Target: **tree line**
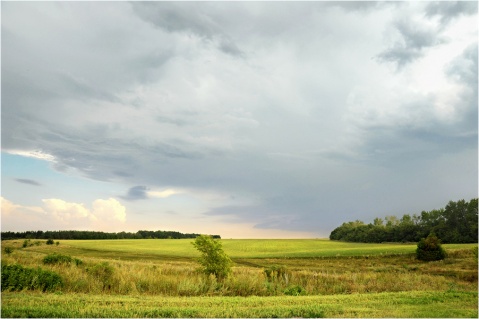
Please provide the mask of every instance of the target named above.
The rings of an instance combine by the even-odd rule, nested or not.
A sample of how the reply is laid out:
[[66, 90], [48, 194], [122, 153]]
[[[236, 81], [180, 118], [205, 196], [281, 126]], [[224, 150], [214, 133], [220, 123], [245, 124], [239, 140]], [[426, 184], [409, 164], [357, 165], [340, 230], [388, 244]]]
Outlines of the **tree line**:
[[[183, 233], [175, 231], [154, 231], [140, 230], [135, 233], [129, 232], [112, 232], [90, 231], [65, 230], [51, 231], [43, 231], [40, 230], [36, 231], [14, 232], [9, 231], [5, 232], [1, 232], [1, 240], [12, 239], [64, 239], [62, 240], [71, 239], [116, 239], [176, 239], [195, 238], [201, 235], [200, 234], [192, 233]], [[213, 235], [212, 237], [217, 239], [222, 238], [218, 235]]]
[[330, 240], [339, 240], [353, 242], [380, 243], [381, 242], [417, 242], [433, 233], [440, 239], [442, 243], [478, 243], [478, 199], [474, 198], [467, 202], [465, 200], [451, 201], [444, 208], [427, 211], [422, 211], [420, 215], [415, 214], [411, 216], [407, 214], [403, 215], [400, 219], [395, 216], [387, 216], [384, 220], [380, 218], [375, 218], [373, 223], [366, 224], [359, 220], [344, 223], [332, 231], [330, 235]]

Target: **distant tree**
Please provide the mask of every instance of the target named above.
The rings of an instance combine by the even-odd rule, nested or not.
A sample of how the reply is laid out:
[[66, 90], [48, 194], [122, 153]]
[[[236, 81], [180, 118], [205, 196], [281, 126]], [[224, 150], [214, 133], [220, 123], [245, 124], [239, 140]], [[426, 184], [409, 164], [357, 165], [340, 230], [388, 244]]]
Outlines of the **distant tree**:
[[416, 251], [416, 255], [417, 259], [425, 261], [430, 261], [441, 260], [446, 257], [446, 253], [442, 246], [438, 237], [434, 233], [430, 233], [428, 237], [424, 239], [424, 238], [419, 241]]
[[201, 254], [201, 256], [198, 261], [202, 267], [202, 271], [207, 275], [214, 275], [218, 280], [222, 280], [226, 278], [231, 272], [231, 266], [232, 262], [231, 260], [222, 249], [222, 245], [220, 241], [209, 236], [203, 235], [199, 235], [192, 244]]
[[474, 198], [468, 202], [461, 200], [456, 202], [450, 201], [446, 207], [429, 211], [422, 211], [420, 215], [414, 214], [411, 216], [407, 214], [400, 219], [394, 216], [387, 216], [384, 221], [380, 218], [375, 218], [373, 223], [366, 225], [362, 222], [358, 220], [353, 222], [346, 222], [332, 231], [330, 235], [330, 240], [341, 240], [353, 242], [417, 242], [422, 238], [426, 238], [432, 231], [444, 243], [477, 243], [478, 233], [478, 199]]

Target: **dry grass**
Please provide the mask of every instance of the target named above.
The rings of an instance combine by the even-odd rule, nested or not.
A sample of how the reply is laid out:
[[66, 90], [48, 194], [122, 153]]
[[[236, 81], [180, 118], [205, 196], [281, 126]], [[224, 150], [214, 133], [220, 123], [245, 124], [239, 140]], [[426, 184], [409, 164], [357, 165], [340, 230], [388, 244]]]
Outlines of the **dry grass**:
[[[40, 246], [32, 249], [15, 249], [13, 253], [7, 255], [2, 251], [2, 263], [16, 263], [34, 268], [38, 266], [55, 271], [63, 277], [65, 282], [62, 293], [80, 293], [177, 296], [267, 296], [282, 295], [289, 286], [301, 286], [307, 295], [323, 295], [384, 292], [417, 291], [477, 291], [477, 260], [471, 249], [457, 250], [444, 261], [426, 263], [418, 261], [411, 255], [302, 258], [237, 259], [232, 276], [222, 282], [218, 282], [212, 277], [208, 278], [197, 271], [198, 264], [190, 259], [147, 258], [144, 262], [139, 255], [135, 260], [120, 260], [109, 258], [88, 257], [77, 255], [72, 256], [82, 259], [84, 263], [78, 266], [73, 264], [59, 265], [43, 265], [42, 260], [46, 253], [63, 250], [61, 246], [55, 247]], [[106, 284], [91, 275], [90, 269], [101, 262], [107, 262], [113, 269], [113, 276]], [[274, 265], [286, 266], [287, 274], [284, 278], [268, 280], [263, 270]]]

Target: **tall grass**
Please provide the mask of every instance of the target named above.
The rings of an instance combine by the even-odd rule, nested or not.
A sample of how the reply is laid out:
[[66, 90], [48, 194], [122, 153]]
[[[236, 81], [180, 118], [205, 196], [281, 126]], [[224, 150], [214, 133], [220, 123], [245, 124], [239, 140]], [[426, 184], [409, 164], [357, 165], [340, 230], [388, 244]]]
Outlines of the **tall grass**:
[[[472, 249], [457, 250], [444, 261], [425, 263], [419, 262], [411, 255], [383, 256], [300, 258], [238, 259], [231, 276], [219, 283], [214, 277], [207, 277], [198, 270], [198, 265], [191, 259], [180, 260], [161, 258], [142, 261], [140, 252], [135, 260], [122, 260], [81, 256], [83, 263], [61, 263], [43, 264], [44, 256], [54, 251], [68, 251], [68, 247], [63, 244], [57, 247], [47, 246], [16, 249], [11, 253], [2, 255], [2, 264], [18, 264], [29, 267], [41, 267], [59, 274], [64, 282], [60, 292], [67, 293], [118, 294], [141, 295], [184, 296], [277, 296], [300, 289], [301, 294], [314, 295], [323, 295], [384, 292], [446, 290], [465, 291], [477, 291], [477, 260]], [[267, 275], [272, 266], [283, 268], [285, 275], [277, 276]]]

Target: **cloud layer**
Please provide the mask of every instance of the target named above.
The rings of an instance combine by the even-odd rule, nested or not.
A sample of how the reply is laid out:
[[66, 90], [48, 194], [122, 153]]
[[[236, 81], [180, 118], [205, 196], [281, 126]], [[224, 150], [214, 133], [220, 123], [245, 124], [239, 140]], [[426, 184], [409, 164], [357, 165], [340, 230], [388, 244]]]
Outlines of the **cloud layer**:
[[[2, 151], [47, 159], [57, 171], [124, 185], [128, 192], [117, 197], [135, 203], [168, 197], [164, 189], [180, 189], [201, 201], [198, 217], [223, 217], [225, 221], [251, 223], [260, 228], [313, 231], [323, 235], [344, 220], [425, 209], [444, 206], [444, 201], [477, 195], [477, 11], [476, 2], [411, 2], [207, 3], [159, 2], [41, 3], [9, 3], [2, 5]], [[96, 216], [92, 211], [75, 204], [64, 206], [71, 216]], [[45, 203], [59, 208], [61, 202]]]

